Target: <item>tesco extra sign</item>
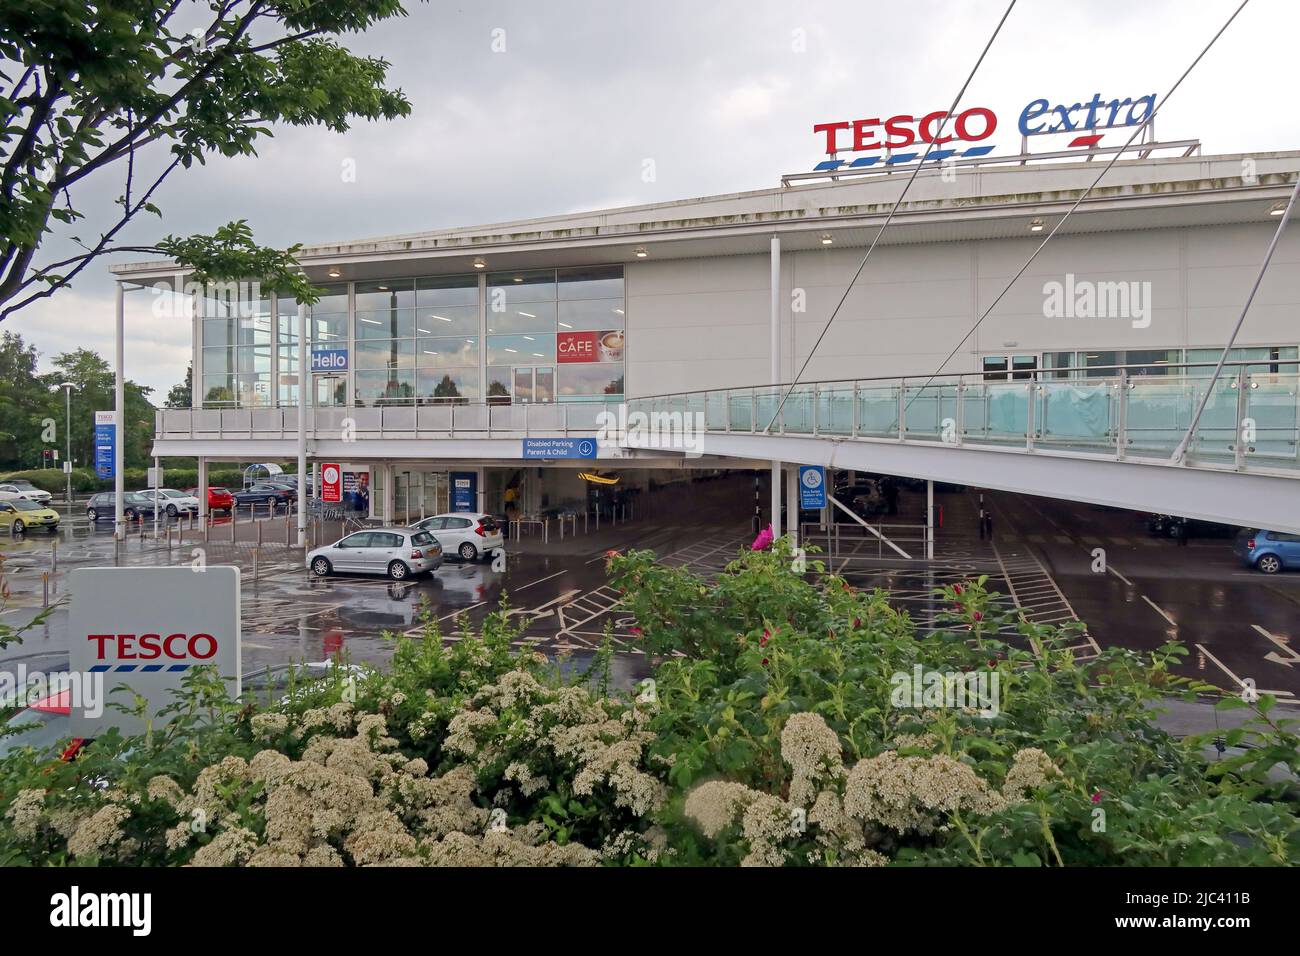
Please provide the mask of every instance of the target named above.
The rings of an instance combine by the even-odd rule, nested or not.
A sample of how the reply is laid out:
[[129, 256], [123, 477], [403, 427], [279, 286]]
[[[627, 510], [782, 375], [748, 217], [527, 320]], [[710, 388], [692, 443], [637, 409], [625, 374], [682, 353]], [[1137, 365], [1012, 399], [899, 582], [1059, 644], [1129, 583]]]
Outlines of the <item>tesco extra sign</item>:
[[[241, 613], [238, 568], [198, 564], [158, 568], [76, 568], [70, 573], [70, 670], [102, 684], [102, 700], [128, 702], [135, 693], [146, 700], [146, 719], [157, 725], [160, 711], [174, 702], [185, 678], [200, 666], [212, 668], [236, 698], [241, 691]], [[72, 736], [93, 737], [115, 726], [124, 734], [141, 733], [146, 725], [140, 717], [102, 706], [97, 714], [79, 706], [74, 698], [70, 713]]]
[[[832, 155], [844, 151], [897, 150], [915, 146], [942, 146], [949, 143], [976, 143], [992, 136], [1000, 124], [993, 109], [976, 105], [951, 116], [944, 110], [814, 124], [813, 132], [824, 137], [825, 152]], [[1094, 145], [1101, 138], [1095, 130], [1141, 125], [1155, 112], [1156, 94], [1105, 100], [1099, 92], [1090, 99], [1072, 103], [1058, 103], [1046, 98], [1033, 99], [1019, 114], [1018, 131], [1025, 136], [1073, 132], [1091, 134], [1078, 138], [1068, 145]], [[944, 150], [948, 156], [956, 150]]]

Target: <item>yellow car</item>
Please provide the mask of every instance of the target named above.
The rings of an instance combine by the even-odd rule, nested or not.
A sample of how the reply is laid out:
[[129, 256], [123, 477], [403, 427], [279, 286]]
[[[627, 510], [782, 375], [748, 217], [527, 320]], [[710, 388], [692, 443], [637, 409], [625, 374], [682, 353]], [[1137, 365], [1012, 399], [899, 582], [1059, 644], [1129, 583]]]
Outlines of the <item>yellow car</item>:
[[8, 528], [14, 536], [36, 528], [46, 528], [52, 533], [57, 531], [60, 519], [58, 512], [37, 502], [19, 499], [0, 501], [0, 529]]

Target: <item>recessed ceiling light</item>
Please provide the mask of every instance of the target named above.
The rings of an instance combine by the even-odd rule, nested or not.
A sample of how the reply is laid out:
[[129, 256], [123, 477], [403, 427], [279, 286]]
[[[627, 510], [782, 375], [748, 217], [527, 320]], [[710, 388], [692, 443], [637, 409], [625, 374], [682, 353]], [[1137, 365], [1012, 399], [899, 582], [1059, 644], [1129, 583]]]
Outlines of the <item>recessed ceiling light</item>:
[[473, 261], [473, 267], [477, 269], [482, 269], [486, 268], [486, 263], [484, 259], [480, 257], [476, 257]]
[[1044, 224], [1043, 220], [1039, 218], [1034, 218], [1029, 225], [1029, 230], [1032, 232], [1040, 232], [1044, 229]]
[[828, 233], [822, 235], [821, 240], [822, 245], [831, 245], [833, 241], [832, 235]]
[[376, 287], [381, 291], [388, 291], [389, 287], [385, 285], [380, 285]]
[[639, 258], [644, 258], [648, 256], [648, 250], [643, 246], [641, 247], [637, 247], [634, 251], [635, 256]]
[[332, 278], [338, 278], [342, 275], [338, 268], [331, 268], [328, 272], [328, 276]]
[[522, 276], [514, 276], [512, 280], [516, 283], [521, 283], [524, 281]]
[[1286, 209], [1286, 202], [1278, 202], [1272, 206], [1269, 212], [1270, 216], [1280, 216], [1284, 214]]

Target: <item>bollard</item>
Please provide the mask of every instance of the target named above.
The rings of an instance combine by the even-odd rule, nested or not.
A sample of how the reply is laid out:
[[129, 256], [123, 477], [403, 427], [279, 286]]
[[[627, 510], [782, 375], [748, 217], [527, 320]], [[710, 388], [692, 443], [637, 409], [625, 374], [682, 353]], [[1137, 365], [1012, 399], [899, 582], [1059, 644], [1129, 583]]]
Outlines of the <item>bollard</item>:
[[263, 524], [258, 521], [256, 531], [256, 546], [260, 547], [262, 543]]
[[255, 547], [253, 553], [253, 577], [254, 581], [258, 581], [259, 571], [259, 557], [260, 547]]
[[57, 572], [58, 562], [58, 558], [57, 554], [58, 548], [58, 540], [56, 536], [51, 543], [51, 572]]
[[169, 551], [172, 549], [172, 529], [170, 525], [166, 530], [166, 546]]
[[544, 545], [549, 543], [549, 517], [543, 519], [543, 529], [544, 527], [543, 541]]
[[42, 575], [43, 585], [43, 608], [49, 608], [49, 573], [44, 571]]
[[560, 515], [559, 520], [560, 540], [562, 543], [564, 539], [565, 519], [565, 515]]
[[589, 533], [589, 519], [590, 515], [589, 511], [584, 510], [584, 534]]

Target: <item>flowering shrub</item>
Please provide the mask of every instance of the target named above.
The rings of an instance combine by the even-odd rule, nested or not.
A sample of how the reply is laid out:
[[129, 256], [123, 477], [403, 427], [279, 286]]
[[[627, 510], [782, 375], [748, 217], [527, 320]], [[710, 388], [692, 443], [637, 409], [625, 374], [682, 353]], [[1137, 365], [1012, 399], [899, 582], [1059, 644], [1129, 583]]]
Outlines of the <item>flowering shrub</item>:
[[[1155, 726], [1152, 709], [1164, 695], [1210, 692], [1171, 671], [1184, 649], [1172, 643], [1146, 655], [1116, 648], [1081, 663], [1068, 650], [1077, 629], [1030, 625], [987, 592], [981, 579], [935, 591], [942, 629], [922, 633], [878, 591], [861, 592], [814, 564], [812, 578], [793, 569], [788, 541], [746, 550], [714, 581], [656, 564], [648, 552], [608, 555], [610, 577], [625, 593], [654, 666], [653, 694], [610, 693], [607, 648], [587, 673], [567, 677], [538, 654], [511, 650], [519, 632], [505, 608], [448, 647], [430, 617], [420, 639], [399, 639], [384, 670], [333, 668], [325, 680], [293, 681], [280, 695], [232, 703], [213, 674], [193, 672], [163, 725], [129, 741], [110, 731], [66, 763], [19, 750], [0, 760], [0, 865], [912, 865], [1285, 864], [1300, 858], [1300, 826], [1292, 784], [1298, 761], [1294, 721], [1275, 719], [1270, 697], [1255, 703], [1255, 720], [1225, 736], [1240, 752], [1209, 764], [1202, 739], [1176, 740]], [[896, 694], [899, 675], [996, 678], [997, 707]]]

